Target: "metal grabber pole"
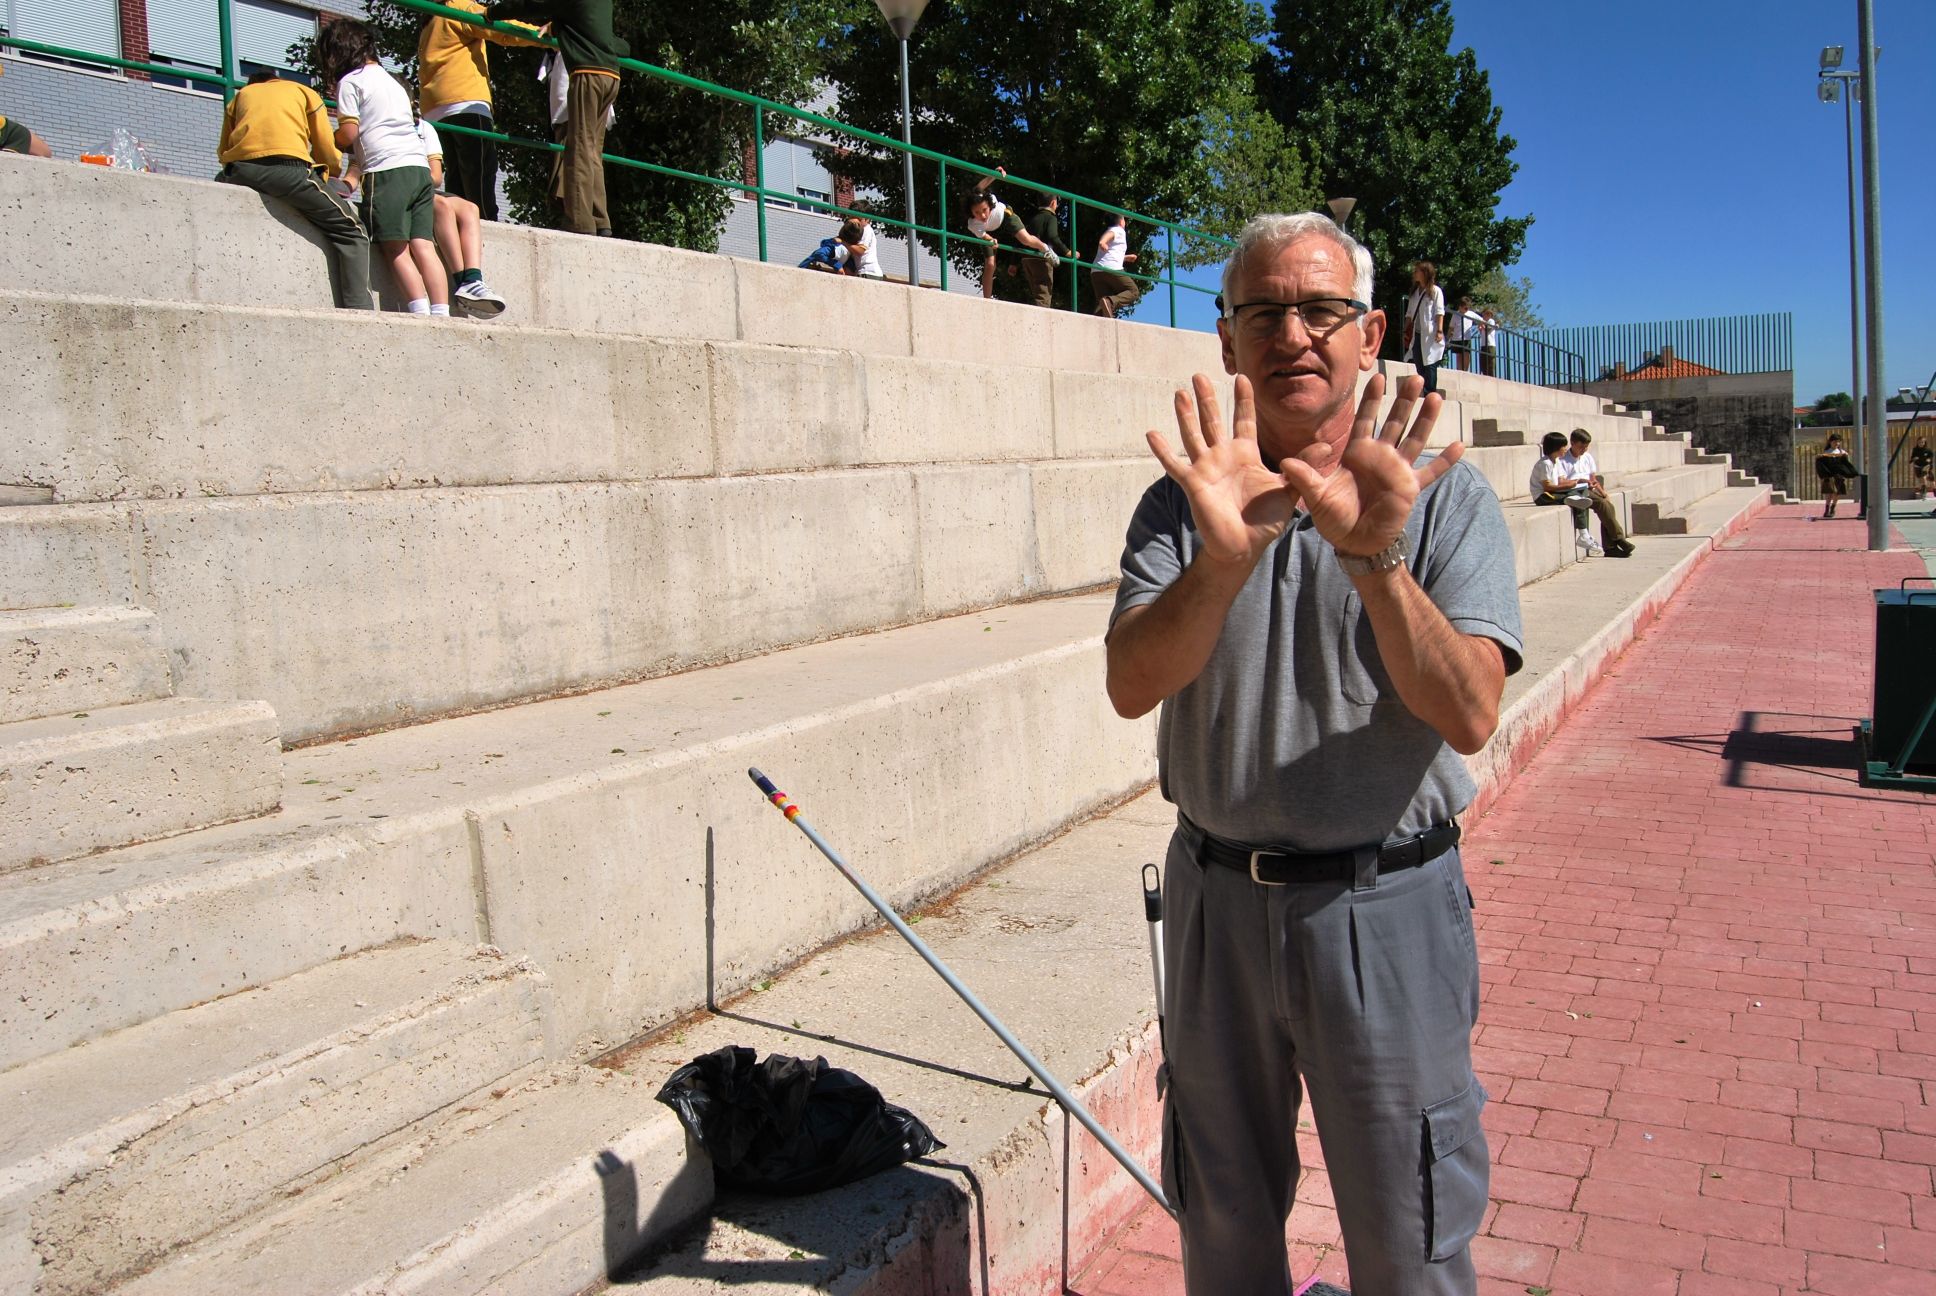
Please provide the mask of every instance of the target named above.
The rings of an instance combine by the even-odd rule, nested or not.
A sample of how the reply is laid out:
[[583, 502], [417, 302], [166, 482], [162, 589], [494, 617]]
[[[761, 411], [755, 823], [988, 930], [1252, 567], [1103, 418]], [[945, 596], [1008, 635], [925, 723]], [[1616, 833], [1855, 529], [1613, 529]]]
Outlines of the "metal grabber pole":
[[803, 816], [801, 810], [756, 767], [747, 772], [758, 788], [817, 848], [984, 1023], [1048, 1091], [1067, 1114], [1077, 1120], [1165, 1211], [1175, 1215], [1158, 1182], [1104, 1129], [1086, 1107], [1059, 1082], [908, 925], [891, 906], [848, 863]]
[[1165, 977], [1163, 946], [1163, 904], [1161, 870], [1155, 863], [1145, 863], [1142, 874], [1145, 914], [1149, 930], [1151, 958], [1160, 1036], [1163, 1024]]

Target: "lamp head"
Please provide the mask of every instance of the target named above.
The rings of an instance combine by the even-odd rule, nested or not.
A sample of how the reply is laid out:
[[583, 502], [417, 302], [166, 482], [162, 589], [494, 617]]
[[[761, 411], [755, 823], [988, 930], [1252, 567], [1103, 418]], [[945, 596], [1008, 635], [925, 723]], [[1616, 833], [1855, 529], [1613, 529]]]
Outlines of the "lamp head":
[[927, 6], [927, 0], [876, 0], [877, 5], [894, 35], [903, 42], [909, 38], [920, 20]]
[[1358, 199], [1354, 197], [1340, 197], [1327, 200], [1326, 207], [1335, 224], [1343, 228], [1354, 210]]
[[1837, 69], [1842, 65], [1844, 50], [1843, 46], [1837, 45], [1823, 46], [1820, 58], [1820, 70], [1825, 71]]

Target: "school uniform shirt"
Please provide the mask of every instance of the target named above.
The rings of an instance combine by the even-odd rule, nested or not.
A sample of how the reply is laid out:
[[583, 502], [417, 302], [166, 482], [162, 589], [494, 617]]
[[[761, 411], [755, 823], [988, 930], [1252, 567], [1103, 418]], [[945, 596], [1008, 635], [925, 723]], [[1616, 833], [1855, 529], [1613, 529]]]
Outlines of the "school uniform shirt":
[[493, 7], [492, 17], [502, 20], [526, 19], [549, 23], [570, 74], [599, 74], [614, 77], [619, 75], [619, 59], [630, 54], [629, 45], [615, 34], [612, 0], [509, 0]]
[[427, 157], [407, 92], [401, 83], [379, 65], [368, 64], [345, 75], [338, 84], [336, 96], [339, 120], [358, 122], [357, 156], [363, 175], [409, 166], [428, 167]]
[[885, 278], [884, 270], [878, 258], [878, 233], [870, 227], [859, 252], [855, 258], [858, 273], [861, 277], [876, 278]]
[[[428, 119], [419, 119], [416, 125], [417, 133], [425, 151], [426, 159], [438, 159], [444, 156], [439, 135]], [[438, 183], [434, 186], [437, 193], [445, 192], [444, 184]]]
[[1419, 355], [1421, 364], [1431, 365], [1439, 363], [1443, 358], [1445, 347], [1440, 322], [1445, 312], [1443, 291], [1435, 284], [1429, 290], [1414, 288], [1408, 299], [1407, 318], [1413, 333], [1413, 347]]
[[1560, 461], [1542, 456], [1536, 463], [1530, 475], [1529, 484], [1531, 494], [1536, 498], [1543, 494], [1565, 494], [1568, 490], [1560, 484], [1573, 476], [1563, 468]]
[[[522, 38], [446, 17], [431, 17], [425, 22], [417, 48], [419, 99], [423, 117], [436, 122], [460, 113], [494, 115], [488, 65], [488, 44], [537, 45], [537, 40]], [[448, 7], [483, 16], [486, 8], [476, 0], [444, 0]], [[521, 23], [535, 38], [537, 30]]]
[[304, 158], [336, 175], [343, 170], [342, 158], [334, 143], [323, 101], [316, 91], [298, 82], [279, 79], [242, 87], [226, 107], [217, 158], [223, 164], [272, 157]]
[[1103, 234], [1095, 260], [1096, 267], [1120, 273], [1125, 267], [1124, 259], [1126, 252], [1127, 240], [1123, 229], [1112, 227]]
[[1590, 479], [1598, 474], [1597, 464], [1590, 450], [1576, 456], [1569, 450], [1561, 455], [1559, 461], [1563, 477], [1574, 479]]

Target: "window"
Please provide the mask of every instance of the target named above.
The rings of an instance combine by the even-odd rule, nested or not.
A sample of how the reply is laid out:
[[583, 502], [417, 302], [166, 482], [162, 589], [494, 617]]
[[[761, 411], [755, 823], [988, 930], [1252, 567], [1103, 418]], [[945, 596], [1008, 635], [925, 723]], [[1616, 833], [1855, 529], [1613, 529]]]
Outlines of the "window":
[[8, 34], [19, 38], [89, 53], [121, 57], [119, 9], [114, 0], [0, 0], [0, 8]]
[[831, 193], [802, 187], [797, 191], [802, 198], [819, 201], [825, 203], [831, 203], [832, 199]]
[[[220, 31], [216, 0], [148, 0], [149, 40], [152, 61], [213, 73], [220, 70]], [[272, 0], [233, 0], [231, 42], [239, 76], [260, 68], [289, 69], [288, 48], [295, 40], [316, 35], [316, 13]], [[213, 93], [220, 92], [214, 83], [158, 77], [163, 84], [179, 84]]]

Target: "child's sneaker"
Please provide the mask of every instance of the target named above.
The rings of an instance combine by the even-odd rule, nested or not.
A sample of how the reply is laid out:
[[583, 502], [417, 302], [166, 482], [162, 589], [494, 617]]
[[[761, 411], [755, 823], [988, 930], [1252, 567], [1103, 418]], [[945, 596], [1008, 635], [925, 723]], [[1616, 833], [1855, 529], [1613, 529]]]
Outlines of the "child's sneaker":
[[482, 279], [459, 286], [454, 293], [453, 304], [460, 303], [465, 313], [474, 318], [485, 319], [494, 318], [506, 309], [507, 302], [488, 287]]

